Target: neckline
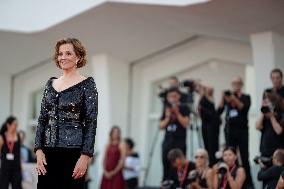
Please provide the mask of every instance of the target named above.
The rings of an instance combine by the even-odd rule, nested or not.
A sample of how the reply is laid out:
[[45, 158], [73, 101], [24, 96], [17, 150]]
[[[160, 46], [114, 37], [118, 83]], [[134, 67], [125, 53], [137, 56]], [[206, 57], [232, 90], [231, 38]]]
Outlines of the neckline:
[[50, 80], [50, 85], [52, 89], [53, 90], [57, 93], [62, 93], [71, 89], [79, 85], [80, 85], [86, 81], [92, 77], [87, 77], [87, 78], [69, 87], [61, 91], [57, 91], [53, 86], [53, 80], [55, 79], [59, 79], [56, 77], [51, 77]]

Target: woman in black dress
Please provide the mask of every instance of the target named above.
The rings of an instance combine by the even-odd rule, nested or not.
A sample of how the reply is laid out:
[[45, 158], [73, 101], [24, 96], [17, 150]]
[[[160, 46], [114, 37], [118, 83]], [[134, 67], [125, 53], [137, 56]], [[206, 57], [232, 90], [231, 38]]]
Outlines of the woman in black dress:
[[12, 189], [21, 189], [22, 187], [21, 163], [20, 150], [20, 138], [18, 132], [17, 134], [17, 129], [18, 123], [16, 118], [12, 116], [11, 116], [6, 119], [6, 120], [1, 129], [0, 134], [0, 153], [1, 157], [0, 178], [0, 188], [3, 189], [8, 189], [10, 184], [12, 185]]
[[51, 77], [46, 84], [43, 96], [36, 134], [35, 143], [35, 150], [37, 158], [37, 170], [39, 175], [38, 180], [38, 189], [49, 188], [84, 189], [85, 183], [85, 176], [90, 159], [93, 155], [97, 121], [98, 96], [94, 79], [90, 77], [87, 78], [79, 74], [78, 69], [86, 64], [86, 51], [79, 40], [72, 38], [69, 38], [58, 41], [55, 47], [55, 51], [54, 60], [56, 64], [63, 72], [62, 76], [58, 78]]

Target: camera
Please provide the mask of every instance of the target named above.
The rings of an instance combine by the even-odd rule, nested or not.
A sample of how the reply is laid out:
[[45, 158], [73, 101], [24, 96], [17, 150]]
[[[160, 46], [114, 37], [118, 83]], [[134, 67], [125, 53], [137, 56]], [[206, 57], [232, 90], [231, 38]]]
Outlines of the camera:
[[190, 173], [188, 175], [187, 179], [189, 184], [190, 184], [197, 181], [198, 177], [198, 172], [195, 170], [194, 170], [190, 171]]
[[218, 174], [225, 175], [228, 171], [228, 167], [226, 163], [222, 162], [221, 161], [218, 165]]
[[163, 189], [176, 189], [175, 182], [172, 180], [166, 180], [162, 182], [161, 187]]
[[275, 111], [274, 110], [274, 106], [273, 108], [272, 104], [268, 104], [270, 105], [265, 105], [261, 107], [261, 112], [264, 114], [271, 112]]
[[177, 107], [177, 104], [175, 103], [171, 103], [167, 101], [166, 102], [165, 104], [167, 108], [173, 109]]
[[181, 84], [182, 86], [188, 88], [189, 90], [189, 91], [193, 92], [195, 89], [195, 81], [190, 79], [188, 80], [184, 80]]
[[263, 163], [266, 167], [268, 167], [272, 166], [272, 158], [270, 157], [257, 156], [253, 159], [255, 163], [255, 164], [259, 164], [259, 161]]
[[226, 90], [225, 92], [224, 90], [224, 94], [226, 97], [230, 97], [232, 94], [232, 92], [230, 90]]
[[262, 106], [261, 108], [261, 112], [264, 114], [271, 112], [269, 107], [267, 106]]

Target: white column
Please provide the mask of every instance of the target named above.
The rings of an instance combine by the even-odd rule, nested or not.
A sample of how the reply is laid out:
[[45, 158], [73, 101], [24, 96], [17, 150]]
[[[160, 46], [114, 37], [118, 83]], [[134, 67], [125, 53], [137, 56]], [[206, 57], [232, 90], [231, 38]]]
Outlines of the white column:
[[[11, 107], [10, 103], [11, 95], [11, 76], [7, 74], [1, 73], [0, 76], [0, 86], [1, 90], [0, 95], [0, 107], [1, 105], [0, 112], [0, 124], [2, 124], [5, 120], [10, 114]], [[0, 126], [1, 128], [1, 125]]]
[[278, 34], [270, 32], [255, 34], [251, 35], [251, 41], [253, 53], [253, 59], [255, 68], [256, 94], [256, 107], [260, 107], [262, 96], [264, 89], [272, 85], [270, 79], [270, 71], [275, 68], [280, 68], [284, 73], [284, 37]]
[[99, 153], [98, 157], [96, 159], [96, 164], [90, 170], [90, 175], [93, 181], [91, 184], [90, 188], [99, 188], [103, 171], [102, 165], [105, 148], [109, 138], [109, 131], [113, 125], [117, 125], [121, 127], [123, 138], [125, 135], [127, 123], [128, 107], [128, 64], [124, 62], [104, 54], [99, 55], [95, 55], [93, 56], [90, 68], [91, 70], [91, 74], [95, 79], [97, 86], [99, 96], [98, 113], [98, 121], [96, 138], [95, 151]]

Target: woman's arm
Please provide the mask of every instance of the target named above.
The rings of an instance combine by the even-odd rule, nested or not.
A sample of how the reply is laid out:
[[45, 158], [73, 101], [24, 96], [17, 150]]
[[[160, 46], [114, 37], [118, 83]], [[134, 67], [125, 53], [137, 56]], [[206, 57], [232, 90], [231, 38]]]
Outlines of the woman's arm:
[[213, 170], [212, 169], [208, 169], [208, 171], [206, 173], [206, 180], [208, 188], [209, 189], [213, 189], [213, 178], [214, 174], [213, 176]]
[[212, 171], [212, 183], [213, 189], [218, 189], [218, 183], [219, 185], [218, 181], [219, 183], [218, 174], [218, 165], [217, 164], [213, 166]]
[[165, 112], [163, 116], [165, 118], [161, 120], [159, 126], [161, 130], [165, 129], [168, 125], [170, 121], [170, 119], [171, 113], [169, 108], [167, 108], [166, 107]]
[[95, 82], [93, 78], [91, 78], [89, 83], [87, 85], [84, 90], [85, 108], [85, 125], [83, 128], [83, 142], [81, 152], [82, 155], [86, 155], [90, 157], [92, 157], [94, 152], [94, 147], [97, 124], [98, 106], [98, 94]]
[[1, 154], [2, 149], [4, 142], [4, 140], [2, 136], [0, 134], [0, 156]]
[[47, 102], [46, 98], [48, 91], [48, 82], [45, 86], [45, 87], [41, 104], [41, 108], [38, 120], [37, 128], [36, 128], [35, 145], [34, 151], [36, 154], [37, 150], [38, 150], [42, 148], [42, 144], [44, 139], [43, 140], [44, 134], [44, 129], [46, 124], [47, 126], [48, 118]]
[[179, 111], [177, 114], [177, 118], [180, 123], [182, 126], [182, 127], [187, 128], [189, 125], [189, 117], [187, 116], [183, 116]]
[[230, 185], [231, 189], [241, 189], [243, 185], [246, 178], [245, 172], [243, 168], [238, 168], [236, 177], [235, 180], [229, 172], [228, 171], [228, 176], [227, 174], [228, 180], [228, 184]]
[[263, 124], [264, 116], [262, 113], [261, 115], [257, 121], [256, 124], [256, 129], [258, 130], [262, 130], [263, 128]]
[[277, 185], [275, 189], [284, 189], [284, 181], [282, 177], [281, 175], [278, 181]]
[[120, 153], [121, 154], [120, 157], [118, 164], [115, 168], [114, 170], [110, 171], [111, 175], [115, 175], [122, 169], [123, 169], [126, 156], [126, 147], [124, 143], [121, 143], [119, 147]]
[[280, 124], [276, 119], [274, 113], [271, 113], [270, 119], [273, 129], [276, 133], [278, 135], [282, 134], [283, 130], [283, 129]]

